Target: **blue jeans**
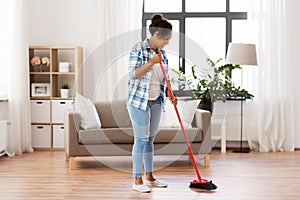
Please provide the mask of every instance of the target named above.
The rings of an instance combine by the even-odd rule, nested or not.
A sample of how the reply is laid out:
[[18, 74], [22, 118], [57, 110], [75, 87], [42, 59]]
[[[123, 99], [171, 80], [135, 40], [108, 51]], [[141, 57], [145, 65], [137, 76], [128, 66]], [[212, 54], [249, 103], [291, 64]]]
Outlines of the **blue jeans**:
[[149, 100], [146, 111], [141, 110], [130, 105], [127, 106], [131, 120], [133, 128], [134, 134], [134, 143], [132, 151], [133, 173], [133, 178], [142, 178], [142, 167], [144, 162], [144, 169], [145, 173], [149, 173], [153, 172], [153, 166], [154, 146], [153, 141], [154, 143], [155, 135], [159, 125], [162, 109], [162, 97], [159, 97], [155, 100]]

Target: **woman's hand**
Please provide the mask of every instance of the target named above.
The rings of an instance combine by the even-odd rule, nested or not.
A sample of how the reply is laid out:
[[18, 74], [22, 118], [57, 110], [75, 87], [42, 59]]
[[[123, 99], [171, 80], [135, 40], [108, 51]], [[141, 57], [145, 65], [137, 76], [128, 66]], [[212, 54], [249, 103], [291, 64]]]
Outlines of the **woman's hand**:
[[169, 99], [174, 106], [177, 106], [178, 99], [175, 97], [174, 96], [172, 100], [169, 96]]
[[174, 106], [176, 106], [178, 101], [178, 99], [173, 95], [171, 95], [169, 90], [168, 88], [168, 93], [169, 99]]
[[[174, 95], [171, 88], [168, 88], [167, 91], [169, 98], [169, 99], [174, 106], [176, 106], [178, 101], [178, 100]], [[170, 81], [168, 79], [169, 86], [171, 87]]]
[[154, 55], [150, 61], [149, 62], [153, 64], [156, 64], [161, 62], [162, 61], [162, 57], [161, 53], [156, 53], [158, 54], [154, 54]]
[[137, 68], [135, 71], [135, 78], [138, 79], [142, 77], [151, 67], [153, 67], [154, 64], [159, 63], [161, 62], [162, 58], [162, 57], [161, 53], [157, 53], [159, 54], [154, 54], [154, 55], [150, 61], [146, 63], [142, 66]]

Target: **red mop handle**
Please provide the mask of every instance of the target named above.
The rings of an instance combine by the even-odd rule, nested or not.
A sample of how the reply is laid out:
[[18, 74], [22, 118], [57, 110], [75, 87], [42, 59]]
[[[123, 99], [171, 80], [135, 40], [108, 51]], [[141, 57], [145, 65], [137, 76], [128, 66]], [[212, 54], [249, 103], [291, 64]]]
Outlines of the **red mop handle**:
[[[174, 105], [174, 106], [178, 120], [180, 124], [182, 132], [184, 136], [184, 138], [186, 142], [188, 149], [191, 158], [197, 175], [197, 179], [198, 177], [199, 181], [201, 181], [201, 177], [198, 169], [196, 163], [193, 153], [188, 140], [187, 135], [185, 131], [184, 126], [183, 126], [181, 118], [176, 105]], [[162, 71], [164, 78], [166, 82], [167, 88], [169, 92], [171, 99], [172, 100], [174, 99], [174, 95], [171, 89], [171, 87], [169, 81], [168, 81], [166, 73], [162, 64], [162, 62], [160, 62], [160, 67]]]

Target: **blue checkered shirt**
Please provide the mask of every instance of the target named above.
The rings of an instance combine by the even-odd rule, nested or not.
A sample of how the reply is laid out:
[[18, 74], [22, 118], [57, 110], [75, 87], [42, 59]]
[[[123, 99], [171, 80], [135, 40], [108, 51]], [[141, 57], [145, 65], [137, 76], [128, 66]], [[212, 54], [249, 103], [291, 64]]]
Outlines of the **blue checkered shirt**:
[[[127, 103], [137, 108], [142, 110], [146, 110], [148, 101], [149, 87], [153, 69], [151, 67], [141, 78], [137, 79], [135, 77], [135, 71], [137, 68], [142, 66], [149, 61], [150, 61], [154, 54], [150, 47], [147, 39], [143, 41], [136, 44], [131, 51], [129, 61], [128, 72], [129, 70], [128, 90], [128, 94]], [[160, 50], [162, 54], [162, 62], [165, 70], [168, 75], [168, 61], [165, 50]], [[163, 84], [161, 87], [161, 95], [165, 100], [165, 93], [166, 87], [165, 80], [163, 80]]]

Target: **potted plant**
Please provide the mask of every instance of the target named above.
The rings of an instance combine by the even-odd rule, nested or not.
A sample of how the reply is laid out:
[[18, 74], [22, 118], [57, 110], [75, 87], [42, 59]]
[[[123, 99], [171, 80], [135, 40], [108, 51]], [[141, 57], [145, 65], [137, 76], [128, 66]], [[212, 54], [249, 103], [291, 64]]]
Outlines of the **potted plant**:
[[34, 71], [42, 72], [47, 71], [49, 71], [50, 61], [51, 60], [47, 57], [45, 56], [43, 57], [35, 56], [31, 58], [30, 62], [31, 66], [35, 67], [34, 68]]
[[192, 66], [192, 76], [188, 77], [181, 72], [174, 69], [172, 69], [181, 79], [185, 80], [190, 87], [191, 91], [193, 91], [195, 98], [200, 99], [199, 108], [208, 110], [212, 112], [213, 110], [213, 103], [219, 100], [225, 102], [227, 98], [242, 97], [246, 99], [252, 99], [254, 96], [244, 89], [235, 86], [230, 77], [230, 74], [233, 69], [241, 69], [241, 66], [237, 65], [227, 64], [219, 66], [218, 65], [222, 58], [219, 59], [215, 62], [208, 58], [207, 60], [209, 67], [204, 74], [198, 74], [195, 69], [196, 65]]
[[61, 98], [68, 98], [69, 96], [69, 88], [70, 88], [68, 83], [63, 83], [60, 90], [61, 96]]
[[198, 74], [195, 69], [195, 64], [192, 68], [192, 76], [193, 80], [196, 84], [196, 87], [192, 88], [193, 91], [198, 99], [200, 99], [199, 108], [203, 109], [208, 110], [211, 112], [213, 111], [213, 103], [219, 100], [225, 101], [226, 97], [226, 92], [224, 89], [224, 84], [226, 80], [224, 73], [217, 65], [222, 59], [219, 59], [215, 62], [208, 58], [207, 61], [209, 67], [205, 72], [203, 75]]

